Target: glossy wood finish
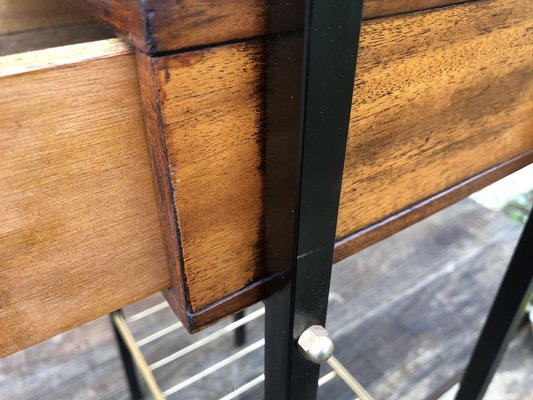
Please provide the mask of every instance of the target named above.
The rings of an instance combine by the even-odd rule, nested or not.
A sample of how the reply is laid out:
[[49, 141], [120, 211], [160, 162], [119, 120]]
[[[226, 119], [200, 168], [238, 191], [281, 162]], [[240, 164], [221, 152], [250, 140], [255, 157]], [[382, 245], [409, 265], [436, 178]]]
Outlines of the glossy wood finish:
[[[532, 161], [533, 43], [531, 36], [533, 5], [524, 5], [520, 0], [498, 1], [464, 4], [426, 13], [370, 21], [363, 25], [337, 233], [339, 258], [364, 247], [436, 211], [492, 181]], [[156, 85], [143, 97], [159, 96], [160, 124], [148, 128], [148, 135], [165, 139], [172, 187], [164, 189], [174, 197], [183, 259], [175, 268], [183, 268], [193, 322], [217, 319], [217, 310], [237, 308], [243, 299], [261, 299], [263, 287], [253, 283], [266, 276], [262, 265], [263, 127], [263, 43], [257, 40], [162, 57], [146, 58], [155, 72]]]
[[[266, 0], [227, 0], [222, 2], [207, 0], [149, 0], [145, 1], [131, 0], [69, 0], [82, 10], [92, 16], [140, 50], [151, 54], [174, 51], [181, 49], [253, 38], [268, 33], [266, 18]], [[365, 0], [364, 18], [368, 19], [433, 8], [465, 2], [465, 0], [415, 0], [399, 1]]]
[[130, 49], [118, 40], [113, 40], [0, 58], [0, 107], [3, 113], [0, 122], [0, 267], [0, 357], [24, 348], [168, 287], [169, 279], [147, 149], [134, 60]]
[[498, 0], [474, 3], [398, 18], [392, 18], [367, 24], [363, 29], [351, 122], [337, 233], [339, 239], [346, 237], [468, 178], [533, 148], [533, 2]]
[[383, 238], [391, 235], [421, 220], [467, 196], [533, 162], [533, 150], [529, 150], [509, 160], [488, 169], [470, 178], [433, 195], [386, 218], [337, 241], [335, 248], [334, 262], [339, 261], [379, 241]]

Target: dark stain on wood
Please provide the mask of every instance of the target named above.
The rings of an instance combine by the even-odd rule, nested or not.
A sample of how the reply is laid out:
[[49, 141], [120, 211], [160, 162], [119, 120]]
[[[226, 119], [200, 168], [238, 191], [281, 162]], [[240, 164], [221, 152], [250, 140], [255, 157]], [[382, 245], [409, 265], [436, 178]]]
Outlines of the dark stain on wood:
[[179, 228], [177, 208], [174, 202], [174, 187], [171, 182], [172, 176], [166, 145], [165, 126], [160, 107], [160, 95], [155, 66], [152, 58], [138, 51], [137, 56], [137, 64], [141, 95], [143, 103], [148, 142], [157, 191], [161, 217], [160, 219], [164, 235], [169, 262], [169, 266], [172, 278], [172, 287], [167, 295], [172, 303], [177, 314], [185, 325], [190, 325], [189, 320], [190, 305], [189, 296], [189, 289], [187, 285], [187, 278], [184, 272], [183, 250], [181, 246], [181, 240]]

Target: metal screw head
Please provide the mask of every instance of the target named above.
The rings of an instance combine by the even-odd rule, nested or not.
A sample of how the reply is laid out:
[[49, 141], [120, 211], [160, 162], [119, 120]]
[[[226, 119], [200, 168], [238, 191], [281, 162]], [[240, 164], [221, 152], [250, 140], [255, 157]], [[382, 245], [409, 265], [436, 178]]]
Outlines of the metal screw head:
[[314, 363], [321, 363], [327, 360], [332, 356], [334, 349], [334, 345], [326, 329], [319, 325], [313, 325], [305, 330], [298, 339], [298, 345], [305, 358]]

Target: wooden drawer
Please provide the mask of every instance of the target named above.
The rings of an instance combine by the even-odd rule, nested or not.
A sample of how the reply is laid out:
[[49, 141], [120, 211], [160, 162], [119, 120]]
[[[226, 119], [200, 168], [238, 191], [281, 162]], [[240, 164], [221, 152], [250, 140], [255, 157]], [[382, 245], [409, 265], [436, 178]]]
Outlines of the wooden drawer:
[[0, 124], [0, 180], [2, 184], [0, 196], [0, 328], [2, 335], [0, 354], [5, 355], [97, 317], [169, 286], [169, 275], [159, 222], [156, 198], [153, 188], [150, 161], [147, 148], [134, 59], [130, 48], [117, 39], [107, 41], [63, 47], [0, 58], [0, 106], [2, 113]]
[[[263, 298], [276, 277], [266, 275], [262, 266], [264, 113], [264, 43], [260, 38], [151, 58], [135, 52], [118, 39], [113, 39], [0, 57], [0, 155], [0, 210], [0, 330], [6, 333], [0, 347], [0, 355], [6, 355], [175, 284], [181, 284], [184, 296], [175, 304], [188, 328], [194, 330]], [[336, 260], [344, 257], [456, 201], [471, 192], [533, 161], [533, 2], [493, 0], [380, 18], [396, 11], [366, 13], [373, 18], [363, 24], [337, 234]], [[151, 157], [165, 151], [169, 165], [154, 163], [157, 186], [153, 183]], [[176, 223], [170, 235], [166, 226]]]
[[[531, 13], [524, 13], [522, 1], [489, 1], [369, 21], [363, 24], [337, 232], [337, 260], [352, 253], [441, 208], [507, 172], [531, 162], [533, 145], [532, 116], [533, 95]], [[186, 301], [198, 326], [219, 315], [220, 300], [235, 306], [262, 298], [269, 278], [262, 270], [262, 227], [264, 119], [263, 89], [264, 45], [260, 39], [155, 58], [141, 57], [141, 82], [148, 81], [144, 70], [156, 71], [155, 82], [142, 88], [147, 107], [157, 104], [148, 114], [160, 114], [160, 119], [149, 126], [148, 133], [157, 152], [167, 151], [176, 213], [166, 211], [166, 220], [177, 220], [180, 252], [179, 268], [186, 281]], [[168, 190], [164, 180], [159, 190]], [[164, 151], [160, 147], [160, 138], [164, 139]]]

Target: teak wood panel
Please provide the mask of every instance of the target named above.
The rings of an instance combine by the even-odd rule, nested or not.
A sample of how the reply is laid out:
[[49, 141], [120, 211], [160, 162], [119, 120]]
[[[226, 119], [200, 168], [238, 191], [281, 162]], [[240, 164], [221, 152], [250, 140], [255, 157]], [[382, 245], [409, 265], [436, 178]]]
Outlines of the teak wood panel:
[[[229, 0], [223, 1], [201, 0], [149, 0], [145, 1], [131, 0], [69, 0], [82, 10], [92, 16], [111, 29], [119, 36], [128, 41], [141, 51], [153, 54], [198, 46], [253, 38], [267, 33], [266, 0]], [[368, 19], [461, 3], [470, 0], [412, 0], [398, 1], [364, 0], [364, 18]], [[297, 3], [279, 2], [288, 9], [282, 11], [288, 14], [299, 11], [292, 9]]]
[[[494, 0], [405, 16], [370, 21], [363, 24], [337, 235], [338, 240], [355, 236], [351, 248], [360, 248], [374, 242], [356, 234], [372, 226], [380, 228], [383, 236], [404, 225], [393, 218], [416, 204], [468, 179], [492, 167], [515, 157], [514, 167], [531, 162], [533, 106], [533, 3]], [[193, 314], [265, 276], [261, 263], [263, 174], [263, 44], [257, 40], [152, 59], [145, 57], [157, 73], [157, 84], [144, 96], [157, 96], [160, 103], [158, 126], [149, 128], [149, 134], [165, 141], [172, 185], [170, 190], [175, 202], [180, 244], [189, 303]], [[390, 218], [388, 233], [379, 223]], [[440, 198], [440, 208], [447, 203]]]
[[378, 222], [385, 217], [524, 151], [533, 148], [533, 2], [512, 0], [482, 2], [432, 13], [390, 19], [383, 23], [367, 24], [363, 30], [351, 122], [337, 231], [338, 238], [342, 238]]
[[0, 210], [0, 357], [21, 349], [100, 316], [167, 287], [170, 280], [160, 227], [156, 196], [153, 186], [134, 60], [129, 47], [117, 39], [106, 41], [0, 58]]

